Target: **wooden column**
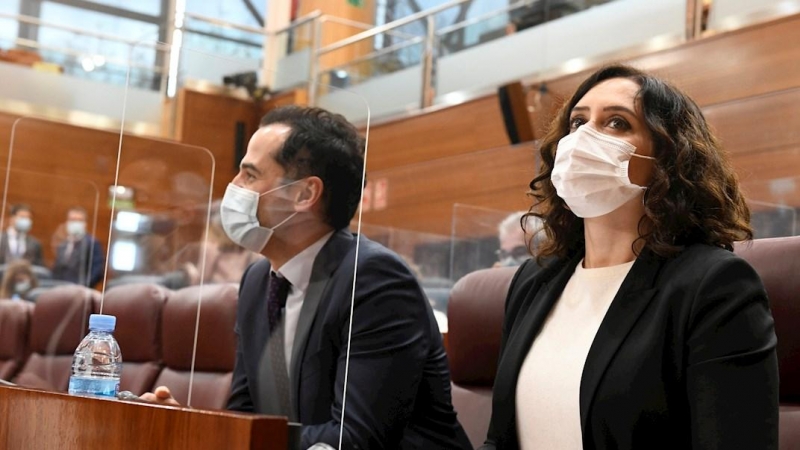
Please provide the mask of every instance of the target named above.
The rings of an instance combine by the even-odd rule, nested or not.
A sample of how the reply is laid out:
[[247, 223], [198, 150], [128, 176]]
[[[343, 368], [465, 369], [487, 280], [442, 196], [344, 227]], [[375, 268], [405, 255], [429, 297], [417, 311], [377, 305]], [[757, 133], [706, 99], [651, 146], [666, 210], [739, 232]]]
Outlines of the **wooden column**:
[[[366, 30], [364, 28], [337, 22], [337, 18], [346, 21], [353, 21], [370, 25], [374, 24], [375, 14], [374, 1], [366, 0], [356, 1], [361, 6], [356, 6], [348, 0], [301, 0], [299, 3], [298, 18], [317, 10], [321, 11], [325, 15], [334, 17], [333, 19], [324, 23], [321, 28], [320, 43], [322, 47], [329, 45]], [[322, 71], [345, 64], [357, 58], [373, 52], [373, 39], [367, 39], [363, 41], [325, 55], [320, 62], [320, 70]]]

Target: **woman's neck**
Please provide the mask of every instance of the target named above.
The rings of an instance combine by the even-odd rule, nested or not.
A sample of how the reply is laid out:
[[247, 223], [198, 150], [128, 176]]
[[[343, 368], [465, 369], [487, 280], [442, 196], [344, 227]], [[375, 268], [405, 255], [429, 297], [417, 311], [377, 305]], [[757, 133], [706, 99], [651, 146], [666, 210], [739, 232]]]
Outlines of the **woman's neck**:
[[634, 260], [645, 243], [637, 240], [639, 236], [639, 222], [644, 213], [640, 197], [636, 197], [611, 213], [599, 217], [584, 219], [585, 255], [583, 264], [585, 268], [594, 268], [605, 267], [623, 264]]

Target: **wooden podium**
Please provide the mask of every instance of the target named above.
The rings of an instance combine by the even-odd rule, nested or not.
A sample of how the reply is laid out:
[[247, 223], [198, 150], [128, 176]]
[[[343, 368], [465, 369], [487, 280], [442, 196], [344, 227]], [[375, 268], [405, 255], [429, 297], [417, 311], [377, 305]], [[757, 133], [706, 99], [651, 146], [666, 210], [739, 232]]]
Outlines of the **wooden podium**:
[[0, 386], [0, 449], [51, 449], [66, 450], [111, 449], [120, 450], [161, 449], [224, 450], [265, 449], [287, 450], [288, 428], [287, 418], [200, 410], [140, 403], [78, 397], [60, 393]]

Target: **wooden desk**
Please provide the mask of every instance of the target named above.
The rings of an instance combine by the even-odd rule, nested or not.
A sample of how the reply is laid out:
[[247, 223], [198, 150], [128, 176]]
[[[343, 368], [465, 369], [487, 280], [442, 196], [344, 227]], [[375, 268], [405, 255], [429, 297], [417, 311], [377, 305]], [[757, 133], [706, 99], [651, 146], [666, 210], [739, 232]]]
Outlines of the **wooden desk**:
[[208, 450], [266, 449], [285, 450], [287, 446], [287, 418], [199, 410], [120, 401], [83, 398], [60, 393], [0, 386], [0, 449], [51, 449], [64, 450], [111, 449], [120, 450], [161, 449], [168, 450], [177, 449]]

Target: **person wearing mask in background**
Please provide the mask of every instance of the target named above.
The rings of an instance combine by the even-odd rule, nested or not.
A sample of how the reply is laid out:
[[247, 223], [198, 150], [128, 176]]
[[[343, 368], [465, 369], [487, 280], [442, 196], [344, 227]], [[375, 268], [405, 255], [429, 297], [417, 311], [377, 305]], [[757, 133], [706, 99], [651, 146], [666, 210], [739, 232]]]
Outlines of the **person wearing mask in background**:
[[536, 255], [536, 249], [543, 237], [541, 221], [538, 217], [530, 216], [523, 211], [511, 213], [498, 225], [498, 237], [500, 248], [496, 251], [498, 260], [493, 267], [510, 267], [519, 266], [527, 260]]
[[18, 260], [26, 260], [34, 265], [40, 266], [44, 266], [41, 244], [36, 238], [30, 235], [30, 231], [33, 225], [32, 209], [27, 205], [23, 204], [16, 204], [11, 207], [9, 219], [8, 228], [4, 231], [0, 237], [0, 264], [6, 264]]
[[38, 282], [29, 262], [25, 260], [18, 260], [8, 264], [5, 269], [0, 287], [0, 299], [6, 299], [19, 300], [23, 299], [28, 300], [28, 293], [38, 286]]
[[520, 449], [770, 449], [778, 449], [778, 373], [774, 324], [763, 283], [750, 265], [732, 252], [733, 242], [752, 239], [749, 211], [734, 171], [696, 103], [669, 83], [630, 67], [617, 65], [603, 68], [588, 77], [562, 108], [541, 144], [542, 168], [530, 184], [534, 203], [531, 214], [543, 219], [548, 238], [539, 246], [538, 255], [557, 259], [540, 271], [532, 261], [522, 265], [512, 280], [505, 309], [500, 360], [494, 384], [491, 424], [483, 450]]
[[[222, 227], [234, 242], [267, 258], [252, 265], [243, 276], [239, 296], [236, 328], [238, 345], [228, 410], [285, 416], [302, 424], [301, 449], [321, 444], [338, 448], [347, 449], [462, 449], [471, 447], [452, 407], [448, 364], [441, 336], [431, 308], [411, 270], [398, 255], [365, 237], [352, 234], [348, 227], [360, 203], [364, 162], [364, 140], [344, 117], [318, 108], [291, 107], [277, 108], [266, 115], [250, 141], [239, 172], [228, 187], [221, 205]], [[167, 388], [161, 387], [141, 398], [175, 404]], [[345, 384], [347, 388], [344, 422], [342, 418]]]
[[216, 201], [211, 204], [208, 238], [206, 243], [194, 243], [187, 247], [177, 262], [184, 272], [189, 285], [199, 284], [201, 280], [201, 275], [200, 269], [202, 252], [205, 252], [205, 270], [202, 276], [202, 280], [204, 284], [239, 282], [247, 267], [264, 257], [259, 254], [248, 250], [238, 245], [229, 238], [223, 228], [220, 212], [220, 201]]
[[82, 207], [71, 207], [67, 213], [66, 229], [67, 237], [57, 246], [56, 259], [52, 270], [54, 279], [62, 280], [91, 287], [102, 280], [105, 267], [105, 255], [99, 242], [92, 236], [87, 233], [87, 213]]

